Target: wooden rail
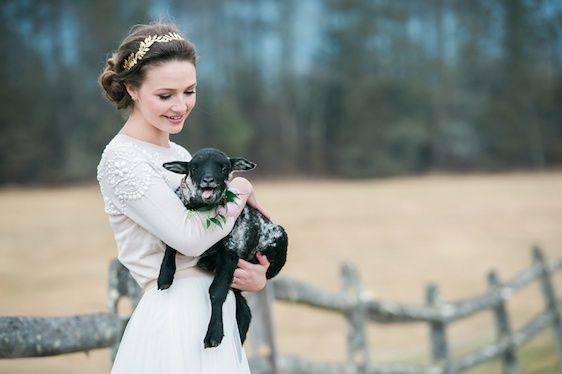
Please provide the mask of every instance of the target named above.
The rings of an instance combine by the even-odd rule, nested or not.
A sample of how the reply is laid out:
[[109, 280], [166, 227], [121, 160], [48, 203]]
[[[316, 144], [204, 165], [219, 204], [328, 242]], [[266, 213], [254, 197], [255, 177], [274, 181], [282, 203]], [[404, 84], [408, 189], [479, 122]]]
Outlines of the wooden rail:
[[[552, 275], [562, 269], [562, 260], [546, 262], [539, 248], [533, 249], [533, 265], [504, 284], [494, 272], [488, 275], [489, 290], [481, 296], [450, 302], [442, 301], [437, 285], [428, 285], [426, 295], [426, 305], [408, 305], [375, 299], [363, 290], [357, 271], [352, 264], [346, 263], [342, 267], [340, 292], [330, 292], [298, 280], [282, 277], [271, 280], [265, 290], [248, 298], [254, 315], [250, 333], [249, 357], [253, 373], [459, 373], [491, 360], [500, 358], [507, 374], [518, 373], [517, 349], [548, 327], [553, 330], [557, 355], [562, 361], [562, 325], [560, 312], [562, 303], [556, 296], [552, 282]], [[118, 261], [111, 262], [109, 277], [109, 312], [67, 317], [0, 317], [0, 358], [48, 356], [108, 347], [115, 353], [128, 317], [118, 315], [117, 304], [122, 297], [129, 299], [134, 309], [143, 293]], [[273, 300], [302, 304], [341, 314], [347, 321], [348, 358], [346, 362], [334, 364], [313, 361], [300, 357], [280, 355], [276, 346], [275, 330], [273, 324]], [[372, 359], [365, 332], [367, 323], [425, 323], [430, 326], [431, 366], [400, 363], [381, 364]], [[492, 312], [496, 322], [497, 340], [457, 359], [452, 359], [446, 330], [450, 324], [484, 311]], [[518, 330], [512, 331], [505, 304], [516, 292], [535, 281], [540, 281], [545, 301], [545, 310]]]
[[[501, 283], [496, 273], [492, 271], [488, 276], [489, 289], [484, 295], [452, 302], [442, 301], [437, 285], [428, 285], [426, 295], [426, 306], [395, 303], [372, 298], [369, 293], [363, 291], [355, 268], [350, 263], [342, 266], [342, 292], [330, 292], [297, 280], [280, 277], [269, 284], [264, 292], [273, 294], [268, 298], [285, 302], [296, 303], [341, 314], [348, 320], [348, 359], [346, 363], [328, 365], [298, 357], [283, 357], [267, 347], [272, 341], [261, 339], [259, 331], [257, 341], [249, 349], [255, 356], [266, 351], [265, 362], [262, 355], [254, 364], [256, 373], [455, 373], [462, 372], [493, 359], [501, 358], [506, 373], [518, 373], [516, 355], [517, 349], [548, 327], [552, 328], [558, 356], [562, 363], [562, 326], [560, 313], [562, 302], [556, 298], [551, 276], [562, 269], [562, 260], [546, 262], [539, 247], [532, 249], [533, 265], [507, 282]], [[382, 324], [423, 322], [429, 325], [432, 364], [427, 366], [400, 363], [382, 364], [374, 362], [370, 359], [365, 332], [365, 324], [374, 322]], [[496, 323], [497, 337], [496, 342], [484, 346], [457, 359], [452, 359], [446, 331], [450, 324], [485, 311], [492, 312]], [[504, 303], [521, 289], [535, 281], [540, 281], [545, 299], [545, 310], [516, 331], [512, 331]], [[272, 328], [260, 320], [261, 314], [257, 314], [250, 331], [250, 338], [253, 343], [255, 330]], [[273, 353], [277, 355], [274, 359], [267, 357]], [[253, 298], [264, 297], [262, 292]]]

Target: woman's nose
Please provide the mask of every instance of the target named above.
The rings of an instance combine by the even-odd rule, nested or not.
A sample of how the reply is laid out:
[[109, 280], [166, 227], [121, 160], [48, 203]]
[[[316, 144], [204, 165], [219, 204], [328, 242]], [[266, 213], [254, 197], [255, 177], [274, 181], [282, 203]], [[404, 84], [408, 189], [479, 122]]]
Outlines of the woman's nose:
[[176, 112], [180, 112], [182, 113], [186, 111], [187, 111], [188, 107], [187, 100], [182, 98], [180, 98], [174, 102], [171, 109]]

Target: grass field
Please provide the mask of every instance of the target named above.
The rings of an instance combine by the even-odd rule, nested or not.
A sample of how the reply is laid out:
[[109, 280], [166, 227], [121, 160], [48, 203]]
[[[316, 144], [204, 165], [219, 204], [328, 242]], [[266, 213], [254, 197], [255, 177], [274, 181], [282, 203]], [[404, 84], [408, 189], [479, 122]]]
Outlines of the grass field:
[[[494, 268], [504, 281], [531, 265], [531, 244], [539, 243], [549, 258], [562, 258], [562, 172], [492, 175], [432, 176], [361, 181], [281, 181], [256, 183], [258, 197], [277, 221], [285, 226], [290, 236], [290, 253], [284, 274], [330, 290], [339, 290], [339, 265], [349, 259], [357, 264], [365, 287], [380, 299], [418, 304], [423, 303], [425, 286], [429, 281], [439, 284], [444, 299], [451, 300], [478, 295], [486, 291], [486, 274]], [[4, 189], [0, 194], [0, 315], [56, 316], [105, 311], [108, 263], [115, 255], [115, 247], [97, 186], [40, 189]], [[303, 307], [278, 303], [275, 308], [276, 328], [280, 351], [286, 354], [298, 354], [315, 360], [342, 361], [346, 358], [345, 323], [340, 316]], [[373, 326], [369, 326], [369, 343], [373, 359], [385, 362], [396, 360], [423, 363], [429, 363], [428, 333], [425, 325]], [[103, 373], [109, 371], [109, 350], [98, 350], [92, 352], [37, 359], [0, 360], [0, 373]], [[495, 338], [492, 313], [482, 313], [454, 324], [448, 332], [453, 355], [457, 357]], [[562, 370], [554, 353], [551, 335], [547, 332], [521, 350], [520, 360], [524, 373], [553, 373]], [[532, 285], [508, 302], [512, 325], [518, 328], [543, 309], [543, 302], [538, 285]], [[473, 373], [501, 373], [497, 362], [475, 369]], [[556, 276], [557, 293], [562, 297], [562, 276]]]

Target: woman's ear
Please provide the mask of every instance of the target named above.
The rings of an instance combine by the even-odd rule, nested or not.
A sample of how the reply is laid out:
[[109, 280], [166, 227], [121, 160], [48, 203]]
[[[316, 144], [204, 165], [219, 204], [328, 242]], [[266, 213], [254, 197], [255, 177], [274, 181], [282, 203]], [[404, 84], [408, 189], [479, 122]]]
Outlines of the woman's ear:
[[128, 93], [133, 101], [136, 101], [138, 97], [138, 89], [130, 84], [125, 84], [126, 89]]

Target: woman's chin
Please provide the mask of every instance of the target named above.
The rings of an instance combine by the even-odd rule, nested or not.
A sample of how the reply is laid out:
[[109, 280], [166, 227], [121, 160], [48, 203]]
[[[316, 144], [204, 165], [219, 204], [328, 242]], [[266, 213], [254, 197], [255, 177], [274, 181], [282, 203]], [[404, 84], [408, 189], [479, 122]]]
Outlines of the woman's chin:
[[181, 132], [183, 128], [184, 124], [185, 123], [181, 123], [181, 124], [170, 126], [168, 126], [168, 132], [171, 134], [176, 134]]

